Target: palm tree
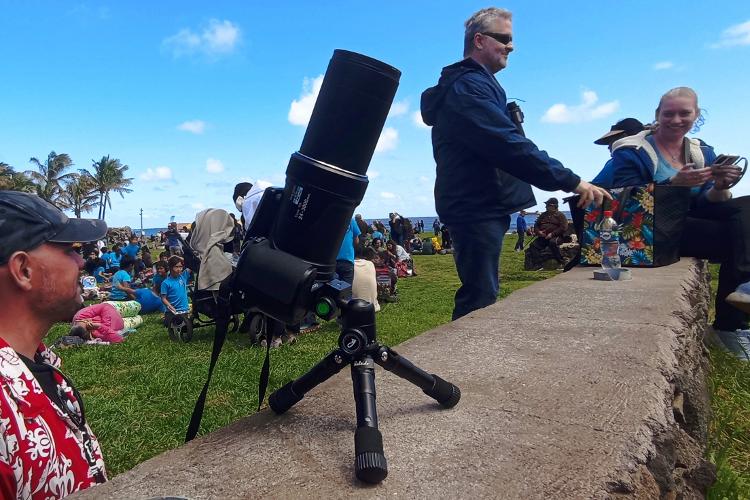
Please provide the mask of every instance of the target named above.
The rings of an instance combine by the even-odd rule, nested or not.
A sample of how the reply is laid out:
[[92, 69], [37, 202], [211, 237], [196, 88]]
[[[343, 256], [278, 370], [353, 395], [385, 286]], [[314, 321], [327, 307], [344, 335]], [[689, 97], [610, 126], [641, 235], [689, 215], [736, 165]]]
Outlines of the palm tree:
[[91, 212], [98, 204], [99, 195], [92, 177], [90, 175], [75, 173], [72, 181], [66, 184], [60, 200], [66, 209], [72, 209], [76, 217], [80, 218], [82, 213]]
[[124, 194], [132, 192], [129, 187], [132, 183], [133, 178], [125, 178], [125, 172], [130, 168], [126, 165], [122, 165], [119, 159], [113, 159], [108, 155], [103, 157], [98, 161], [91, 160], [94, 170], [93, 174], [87, 172], [89, 176], [93, 179], [95, 189], [99, 196], [99, 219], [105, 219], [107, 205], [111, 208], [110, 192], [114, 192], [120, 194], [124, 199]]
[[62, 204], [60, 198], [64, 188], [64, 184], [71, 181], [74, 174], [70, 173], [66, 174], [64, 172], [73, 165], [71, 158], [66, 154], [57, 154], [53, 151], [49, 153], [46, 161], [42, 163], [35, 157], [30, 158], [30, 162], [36, 166], [38, 171], [31, 170], [24, 172], [36, 186], [36, 192], [42, 198], [56, 206], [61, 207]]
[[35, 185], [24, 173], [15, 171], [11, 166], [6, 163], [0, 162], [0, 190], [6, 190], [21, 191], [31, 193], [35, 192]]
[[12, 167], [6, 163], [0, 161], [0, 189], [5, 190], [10, 189], [11, 181], [13, 174], [15, 173]]

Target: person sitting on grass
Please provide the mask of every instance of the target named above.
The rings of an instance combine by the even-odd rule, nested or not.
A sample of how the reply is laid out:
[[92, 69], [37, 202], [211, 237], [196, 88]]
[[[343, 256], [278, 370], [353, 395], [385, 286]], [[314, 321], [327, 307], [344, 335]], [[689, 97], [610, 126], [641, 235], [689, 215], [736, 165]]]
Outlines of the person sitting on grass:
[[378, 301], [378, 291], [375, 266], [372, 261], [376, 256], [375, 250], [371, 247], [367, 247], [358, 244], [355, 248], [354, 275], [352, 289], [352, 298], [357, 298], [365, 300], [373, 304], [376, 312], [380, 311], [380, 305]]
[[171, 320], [171, 315], [175, 315], [185, 313], [189, 311], [189, 304], [187, 286], [190, 276], [190, 270], [184, 268], [184, 261], [182, 257], [174, 255], [170, 257], [168, 262], [170, 271], [169, 276], [162, 281], [160, 289], [160, 296], [163, 303], [167, 310], [165, 320], [168, 324]]
[[106, 264], [102, 258], [98, 256], [98, 250], [92, 250], [89, 255], [85, 263], [84, 268], [87, 274], [96, 278], [97, 283], [105, 283], [112, 275], [105, 273]]
[[372, 259], [375, 268], [378, 293], [378, 300], [382, 302], [398, 302], [397, 284], [398, 276], [395, 267], [390, 266], [395, 264], [397, 258], [385, 249], [376, 245], [371, 248], [375, 251], [375, 255]]
[[121, 252], [121, 248], [119, 244], [115, 244], [109, 254], [109, 271], [112, 273], [116, 273], [121, 267], [121, 261], [123, 257]]
[[155, 265], [155, 273], [152, 278], [152, 289], [159, 297], [161, 293], [161, 285], [165, 278], [166, 279], [169, 273], [169, 265], [167, 261], [163, 261], [159, 260]]
[[129, 244], [123, 247], [121, 251], [123, 255], [127, 255], [136, 261], [138, 252], [141, 250], [141, 246], [138, 242], [138, 237], [134, 234], [129, 237]]
[[160, 262], [162, 262], [167, 268], [168, 270], [168, 265], [169, 253], [165, 251], [162, 251], [159, 255], [159, 259], [153, 266], [152, 265], [154, 274], [158, 273], [157, 272], [156, 265]]
[[116, 301], [135, 300], [135, 290], [131, 286], [133, 269], [135, 262], [130, 256], [123, 256], [120, 262], [121, 268], [112, 276], [112, 286], [110, 296], [110, 300]]

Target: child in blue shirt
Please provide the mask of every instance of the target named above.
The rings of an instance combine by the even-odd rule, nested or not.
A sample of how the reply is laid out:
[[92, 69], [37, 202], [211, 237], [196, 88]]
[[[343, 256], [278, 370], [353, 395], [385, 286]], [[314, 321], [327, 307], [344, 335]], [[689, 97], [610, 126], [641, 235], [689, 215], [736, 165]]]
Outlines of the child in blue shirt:
[[134, 259], [137, 259], [137, 253], [141, 250], [141, 246], [138, 243], [138, 239], [136, 235], [132, 235], [129, 240], [129, 244], [123, 247], [121, 251], [123, 255], [127, 255]]
[[191, 274], [189, 269], [184, 269], [184, 262], [182, 258], [178, 256], [171, 256], [168, 261], [170, 270], [169, 276], [163, 280], [161, 284], [160, 293], [161, 299], [167, 310], [173, 314], [179, 314], [187, 312], [189, 308], [187, 285]]
[[129, 285], [132, 280], [131, 274], [133, 270], [134, 262], [129, 256], [124, 256], [120, 262], [122, 268], [115, 273], [112, 278], [112, 287], [110, 295], [110, 300], [128, 300], [135, 299], [135, 290]]
[[[109, 255], [110, 263], [110, 268], [115, 272], [121, 268], [121, 261], [123, 257], [120, 246], [118, 244], [114, 244], [112, 251]], [[133, 263], [135, 261], [131, 259]]]

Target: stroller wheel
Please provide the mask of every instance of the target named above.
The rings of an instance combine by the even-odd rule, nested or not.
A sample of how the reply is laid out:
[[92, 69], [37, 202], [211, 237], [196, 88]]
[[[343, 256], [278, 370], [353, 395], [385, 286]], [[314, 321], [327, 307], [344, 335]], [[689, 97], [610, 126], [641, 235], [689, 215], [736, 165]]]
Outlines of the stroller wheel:
[[173, 323], [174, 320], [169, 322], [166, 326], [167, 326], [167, 330], [170, 340], [175, 341], [179, 340], [177, 334], [175, 330], [175, 326]]
[[187, 342], [192, 339], [193, 329], [192, 317], [188, 314], [178, 314], [173, 317], [168, 328], [168, 332], [171, 339], [177, 341]]
[[254, 314], [248, 323], [249, 327], [249, 334], [251, 343], [255, 344], [259, 343], [263, 335], [262, 326], [262, 316], [259, 314]]
[[184, 318], [183, 325], [181, 329], [178, 333], [179, 339], [183, 342], [188, 342], [192, 339], [193, 335], [193, 324], [192, 319], [189, 315], [185, 315]]
[[232, 315], [229, 321], [228, 330], [229, 332], [233, 333], [237, 332], [240, 326], [240, 323], [238, 315]]

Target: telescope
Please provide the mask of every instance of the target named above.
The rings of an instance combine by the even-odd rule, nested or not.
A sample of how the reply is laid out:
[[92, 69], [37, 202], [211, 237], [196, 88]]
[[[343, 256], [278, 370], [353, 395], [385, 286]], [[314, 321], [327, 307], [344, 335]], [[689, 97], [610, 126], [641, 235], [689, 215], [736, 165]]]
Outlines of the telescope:
[[324, 320], [340, 318], [341, 330], [337, 347], [306, 374], [275, 391], [269, 398], [269, 407], [280, 415], [303, 398], [304, 394], [350, 364], [357, 418], [355, 437], [355, 475], [364, 482], [377, 483], [387, 476], [387, 464], [377, 420], [374, 363], [415, 384], [447, 409], [458, 403], [461, 392], [456, 386], [420, 369], [391, 349], [377, 342], [374, 306], [368, 302], [351, 298], [351, 285], [335, 278], [336, 257], [355, 210], [362, 200], [368, 185], [367, 170], [396, 92], [401, 74], [398, 69], [368, 56], [344, 50], [335, 50], [328, 67], [300, 150], [292, 154], [287, 168], [284, 188], [267, 188], [249, 226], [235, 273], [232, 294], [241, 300], [244, 310], [263, 315], [279, 324], [297, 324], [311, 311]]

